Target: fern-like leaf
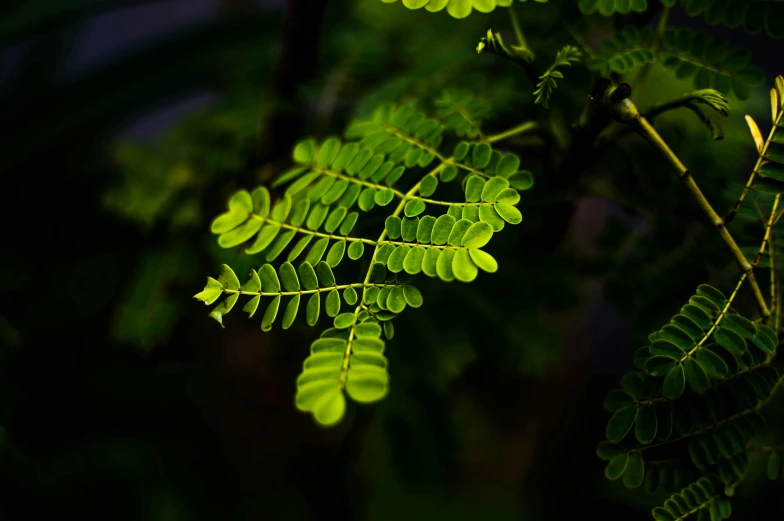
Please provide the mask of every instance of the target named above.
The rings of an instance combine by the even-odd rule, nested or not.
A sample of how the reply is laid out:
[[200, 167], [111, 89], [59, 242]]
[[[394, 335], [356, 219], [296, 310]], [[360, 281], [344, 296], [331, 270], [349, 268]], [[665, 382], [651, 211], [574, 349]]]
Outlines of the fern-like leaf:
[[481, 137], [481, 122], [492, 114], [490, 104], [484, 100], [475, 96], [471, 92], [454, 89], [448, 89], [434, 102], [436, 109], [436, 115], [445, 127], [454, 131], [457, 136], [471, 139]]
[[598, 49], [599, 55], [588, 59], [586, 63], [589, 69], [599, 72], [603, 76], [607, 77], [612, 72], [623, 74], [641, 66], [655, 61], [655, 55], [651, 48], [654, 33], [650, 27], [639, 29], [633, 26], [627, 26], [599, 45]]
[[663, 58], [662, 66], [673, 71], [678, 78], [687, 78], [692, 77], [696, 88], [701, 89], [712, 88], [724, 94], [733, 92], [738, 99], [747, 99], [749, 95], [749, 88], [761, 85], [764, 81], [764, 72], [759, 67], [750, 66], [751, 52], [741, 47], [730, 48], [724, 39], [697, 32], [687, 28], [666, 29], [662, 35], [663, 52], [659, 55]]
[[[473, 9], [481, 13], [490, 13], [497, 7], [508, 7], [512, 5], [513, 0], [402, 0], [403, 5], [410, 9], [417, 9], [424, 8], [428, 11], [433, 12], [437, 12], [446, 9], [450, 16], [459, 19], [465, 18], [471, 14]], [[385, 3], [394, 3], [398, 0], [380, 0]], [[532, 0], [537, 3], [545, 3], [550, 0]], [[518, 0], [521, 2], [525, 2], [529, 0]]]
[[750, 34], [757, 34], [764, 31], [773, 38], [784, 38], [784, 4], [777, 0], [682, 0], [681, 4], [687, 15], [694, 17], [702, 15], [708, 24], [712, 25], [721, 24], [731, 28], [741, 27]]
[[549, 104], [549, 100], [552, 93], [557, 87], [556, 79], [563, 79], [563, 74], [556, 68], [560, 66], [568, 66], [577, 61], [581, 55], [580, 51], [576, 46], [566, 45], [557, 54], [554, 63], [540, 76], [539, 81], [534, 92], [535, 99], [535, 103], [540, 104], [547, 108]]
[[[249, 297], [243, 308], [251, 317], [265, 304], [260, 329], [268, 332], [280, 315], [282, 328], [290, 328], [303, 308], [307, 324], [316, 325], [323, 308], [334, 323], [312, 345], [297, 384], [297, 408], [312, 413], [317, 424], [334, 425], [346, 414], [346, 394], [356, 402], [373, 402], [384, 398], [389, 387], [382, 333], [388, 341], [394, 335], [393, 320], [408, 307], [420, 307], [423, 300], [420, 291], [411, 284], [413, 276], [420, 273], [446, 281], [472, 282], [481, 270], [492, 274], [499, 268], [495, 259], [484, 249], [495, 233], [523, 219], [515, 205], [521, 200], [518, 191], [533, 187], [531, 173], [520, 169], [520, 159], [513, 154], [501, 154], [486, 143], [457, 142], [452, 156], [439, 151], [445, 129], [464, 136], [464, 124], [449, 124], [449, 114], [440, 113], [444, 121], [426, 116], [409, 105], [382, 105], [367, 119], [351, 122], [343, 139], [333, 136], [321, 142], [308, 138], [296, 144], [292, 156], [295, 165], [278, 176], [271, 184], [284, 190], [282, 196], [273, 203], [268, 188], [261, 186], [250, 192], [241, 189], [229, 198], [227, 210], [212, 221], [211, 228], [222, 248], [244, 247], [245, 254], [262, 256], [267, 262], [243, 284], [226, 264], [217, 279], [209, 278], [204, 290], [194, 297], [210, 305], [225, 297], [209, 314], [221, 324], [240, 298]], [[361, 214], [352, 207], [366, 213], [389, 205], [396, 200], [396, 208], [388, 212], [383, 230], [377, 240], [349, 236]], [[338, 283], [333, 271], [346, 255], [353, 261], [362, 258], [366, 246], [373, 248], [372, 259], [360, 282]], [[439, 184], [461, 179], [465, 200], [447, 201], [433, 198]], [[271, 264], [285, 254], [286, 260], [276, 268]], [[460, 94], [462, 100], [473, 100], [472, 95]], [[397, 187], [404, 183], [411, 187], [405, 191]], [[343, 301], [352, 308], [341, 310]]]
[[590, 14], [597, 13], [607, 17], [615, 14], [628, 14], [632, 12], [643, 13], [648, 7], [647, 0], [578, 0], [578, 4], [580, 11], [584, 14]]

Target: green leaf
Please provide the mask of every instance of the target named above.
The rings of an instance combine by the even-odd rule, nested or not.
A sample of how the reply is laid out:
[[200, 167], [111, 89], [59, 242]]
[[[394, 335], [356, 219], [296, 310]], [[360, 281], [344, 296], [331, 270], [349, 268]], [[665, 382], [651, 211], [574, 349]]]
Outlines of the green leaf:
[[782, 472], [782, 458], [781, 453], [777, 452], [772, 452], [768, 458], [767, 473], [768, 478], [772, 480], [777, 480]]
[[638, 441], [643, 444], [649, 444], [655, 439], [657, 432], [657, 420], [654, 405], [643, 404], [638, 408], [635, 423], [635, 435]]
[[391, 202], [394, 197], [394, 192], [390, 189], [386, 188], [377, 191], [374, 196], [374, 202], [380, 206], [385, 206]]
[[733, 330], [720, 326], [713, 333], [714, 338], [717, 343], [731, 354], [736, 355], [742, 355], [746, 350], [746, 344], [743, 338]]
[[[236, 211], [232, 212], [226, 212], [216, 217], [212, 222], [210, 228], [211, 233], [216, 234], [222, 234], [230, 231], [249, 219], [248, 213], [240, 211]], [[260, 223], [262, 221], [256, 221]]]
[[712, 301], [717, 307], [722, 308], [727, 304], [727, 300], [725, 296], [717, 289], [709, 285], [704, 284], [699, 286], [698, 287], [696, 293], [697, 295], [705, 297]]
[[629, 453], [622, 453], [613, 457], [608, 464], [605, 470], [605, 476], [611, 480], [617, 480], [623, 475], [628, 465], [629, 457]]
[[262, 331], [266, 332], [271, 330], [274, 321], [277, 315], [279, 308], [281, 299], [281, 295], [277, 295], [271, 302], [266, 309], [262, 319], [261, 326]]
[[485, 185], [485, 180], [476, 175], [472, 174], [466, 179], [465, 190], [465, 197], [467, 202], [478, 203], [481, 199], [481, 195]]
[[413, 275], [418, 274], [421, 270], [426, 249], [418, 245], [409, 249], [408, 253], [407, 253], [403, 263], [403, 268], [406, 273]]
[[406, 306], [406, 301], [402, 287], [396, 286], [391, 289], [387, 298], [386, 305], [388, 309], [394, 313], [399, 313], [403, 311]]
[[325, 262], [331, 267], [335, 267], [339, 264], [343, 257], [345, 253], [346, 247], [346, 241], [341, 240], [334, 243], [330, 249], [326, 257]]
[[419, 190], [420, 194], [424, 197], [430, 197], [435, 191], [438, 185], [438, 180], [435, 176], [431, 175], [427, 175], [421, 180]]
[[727, 315], [722, 322], [721, 326], [734, 332], [744, 339], [751, 339], [758, 333], [754, 323], [739, 315]]
[[431, 235], [431, 242], [436, 245], [441, 245], [446, 244], [450, 234], [456, 222], [455, 218], [447, 214], [439, 216], [435, 223]]
[[704, 369], [692, 358], [689, 358], [684, 361], [683, 366], [686, 380], [691, 388], [695, 393], [702, 394], [710, 387], [708, 377]]
[[230, 212], [242, 212], [249, 214], [253, 212], [253, 201], [251, 195], [245, 190], [240, 190], [232, 195], [228, 204]]
[[626, 453], [627, 451], [622, 445], [614, 443], [607, 441], [602, 441], [597, 445], [596, 453], [599, 458], [603, 460], [608, 461], [620, 454]]
[[325, 309], [328, 317], [336, 317], [340, 311], [341, 303], [338, 291], [334, 289], [328, 292], [325, 302]]
[[261, 296], [257, 295], [247, 302], [243, 308], [243, 311], [249, 313], [249, 318], [251, 318], [255, 313], [259, 305]]
[[404, 241], [408, 242], [412, 242], [416, 241], [418, 228], [420, 220], [417, 216], [412, 218], [407, 218], [403, 219], [401, 226], [401, 236]]
[[352, 366], [348, 370], [346, 385], [346, 391], [351, 398], [356, 401], [362, 403], [370, 403], [378, 401], [384, 398], [388, 392], [388, 376], [386, 371], [367, 369], [367, 368]]
[[345, 397], [341, 391], [336, 386], [331, 391], [323, 395], [313, 407], [313, 414], [316, 421], [323, 426], [328, 426], [336, 424], [341, 420], [345, 413], [346, 406]]
[[670, 400], [675, 400], [681, 397], [685, 388], [685, 373], [682, 365], [678, 364], [670, 369], [666, 375], [663, 384], [663, 395]]
[[486, 182], [481, 193], [481, 201], [490, 203], [495, 202], [496, 198], [503, 190], [508, 188], [509, 182], [502, 177], [493, 177]]
[[269, 264], [263, 264], [259, 270], [259, 275], [261, 283], [262, 291], [268, 293], [275, 293], [280, 292], [281, 287], [280, 282], [274, 268]]
[[298, 312], [300, 300], [300, 295], [294, 295], [289, 301], [284, 312], [281, 325], [283, 329], [288, 329], [293, 323], [296, 318]]
[[467, 248], [480, 248], [486, 245], [492, 237], [493, 231], [492, 226], [489, 224], [481, 221], [472, 224], [466, 231], [461, 241], [461, 245]]
[[628, 461], [623, 476], [624, 485], [628, 488], [638, 488], [643, 482], [645, 475], [645, 468], [643, 458], [639, 451], [633, 451], [628, 454]]
[[531, 189], [534, 184], [534, 180], [532, 174], [528, 170], [523, 170], [512, 175], [509, 179], [510, 185], [513, 189], [521, 191], [525, 191]]
[[725, 361], [718, 355], [708, 349], [703, 347], [697, 351], [696, 360], [708, 376], [723, 378], [727, 376], [729, 372], [729, 369]]
[[678, 363], [677, 359], [669, 356], [655, 355], [648, 359], [645, 365], [645, 370], [650, 374], [656, 376], [663, 376], [669, 373], [670, 370]]
[[385, 228], [388, 236], [392, 239], [399, 239], [401, 235], [401, 219], [396, 216], [387, 216], [385, 223]]
[[[455, 224], [452, 229], [449, 235], [447, 242], [450, 246], [460, 246], [468, 229], [473, 225], [472, 221], [465, 219], [459, 219]], [[491, 232], [492, 230], [491, 226], [490, 228]]]
[[293, 158], [295, 162], [304, 164], [312, 161], [316, 151], [316, 142], [314, 138], [309, 138], [297, 143], [293, 151]]
[[[452, 271], [456, 279], [462, 282], [472, 282], [476, 277], [478, 273], [477, 267], [471, 259], [469, 252], [467, 249], [462, 248], [455, 251], [454, 257], [452, 263]], [[485, 223], [475, 223], [478, 224], [487, 224]]]
[[320, 310], [320, 293], [314, 293], [308, 300], [306, 308], [306, 323], [310, 326], [314, 326], [319, 318]]
[[387, 269], [394, 273], [398, 273], [403, 270], [404, 266], [404, 262], [407, 255], [410, 249], [410, 247], [406, 245], [397, 246], [390, 256], [387, 263]]
[[358, 300], [358, 296], [356, 290], [352, 287], [346, 287], [343, 292], [343, 298], [347, 304], [351, 306], [356, 304]]
[[656, 507], [652, 510], [652, 514], [655, 521], [676, 521], [676, 516], [675, 516], [665, 509], [661, 507]]
[[402, 288], [404, 298], [406, 303], [410, 306], [414, 308], [420, 307], [423, 303], [423, 298], [420, 291], [416, 287], [409, 285], [404, 285]]
[[507, 153], [502, 156], [497, 165], [495, 171], [496, 175], [504, 178], [508, 178], [517, 171], [520, 165], [520, 159], [516, 155]]
[[406, 204], [404, 208], [404, 212], [407, 217], [413, 217], [418, 215], [422, 213], [426, 208], [426, 204], [422, 201], [418, 199], [413, 199]]
[[492, 152], [492, 149], [489, 144], [485, 143], [478, 143], [473, 147], [472, 154], [472, 164], [478, 168], [482, 169], [486, 168], [490, 161]]
[[364, 244], [360, 241], [352, 241], [348, 248], [348, 257], [352, 260], [357, 260], [361, 258], [364, 252]]
[[488, 273], [493, 273], [497, 271], [498, 267], [497, 261], [489, 254], [481, 250], [472, 248], [468, 250], [472, 261], [476, 264], [477, 267]]
[[511, 224], [519, 224], [522, 220], [522, 215], [518, 209], [510, 204], [500, 202], [494, 203], [494, 208], [500, 217], [505, 221]]
[[235, 293], [230, 295], [225, 299], [217, 306], [213, 310], [208, 316], [214, 319], [223, 327], [222, 319], [223, 315], [228, 314], [231, 310], [235, 304], [238, 299], [239, 295]]
[[291, 263], [286, 262], [279, 268], [280, 279], [284, 290], [288, 292], [295, 292], [300, 290], [299, 280], [296, 271]]
[[[666, 340], [659, 338], [661, 339], [655, 340], [651, 343], [650, 350], [651, 355], [659, 355], [677, 359], [681, 359], [686, 354], [684, 348], [668, 340]], [[691, 346], [688, 346], [689, 349]]]
[[[197, 294], [192, 297], [202, 301], [207, 305], [210, 305], [218, 299], [223, 292], [222, 286], [214, 279], [208, 278], [209, 282], [202, 292]], [[210, 282], [214, 281], [217, 286], [211, 286]]]
[[334, 320], [334, 327], [338, 329], [345, 329], [355, 324], [357, 316], [354, 313], [349, 312], [345, 313], [342, 313], [336, 316]]
[[623, 440], [631, 429], [635, 419], [637, 411], [635, 405], [630, 405], [620, 409], [614, 413], [608, 422], [606, 430], [606, 436], [609, 441], [618, 443]]
[[327, 262], [321, 261], [316, 265], [315, 270], [318, 280], [322, 287], [330, 287], [335, 286], [335, 278], [330, 266]]
[[307, 262], [305, 262], [300, 265], [299, 271], [299, 275], [303, 286], [306, 290], [314, 290], [318, 288], [318, 280], [315, 272], [311, 264]]

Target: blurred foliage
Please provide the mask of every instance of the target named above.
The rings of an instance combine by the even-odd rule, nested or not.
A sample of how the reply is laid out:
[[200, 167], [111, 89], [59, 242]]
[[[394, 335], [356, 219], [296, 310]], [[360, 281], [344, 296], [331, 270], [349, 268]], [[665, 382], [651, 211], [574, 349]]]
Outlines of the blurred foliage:
[[[0, 382], [0, 472], [6, 492], [0, 516], [17, 520], [36, 515], [86, 519], [275, 519], [450, 517], [457, 519], [569, 519], [600, 511], [606, 519], [650, 519], [650, 510], [668, 498], [606, 480], [594, 450], [606, 425], [601, 399], [633, 365], [633, 352], [674, 315], [698, 285], [708, 282], [728, 294], [737, 281], [738, 268], [662, 157], [615, 122], [587, 149], [573, 127], [587, 106], [600, 58], [613, 82], [632, 85], [631, 99], [644, 114], [699, 87], [699, 73], [634, 56], [613, 65], [606, 41], [618, 42], [629, 26], [653, 29], [665, 2], [619, 2], [612, 18], [595, 2], [476, 2], [466, 19], [378, 0], [329, 2], [309, 79], [287, 87], [299, 94], [302, 106], [285, 105], [272, 93], [281, 38], [287, 31], [281, 2], [260, 12], [254, 2], [224, 2], [214, 18], [152, 39], [81, 72], [62, 69], [82, 24], [119, 4], [73, 0], [54, 7], [48, 2], [14, 2], [2, 8], [1, 40], [24, 50], [1, 100], [8, 132], [0, 157], [15, 204], [3, 206], [5, 250], [0, 258]], [[278, 115], [298, 114], [308, 123], [299, 132], [322, 141], [385, 102], [406, 103], [437, 116], [461, 139], [474, 140], [503, 133], [529, 121], [538, 124], [492, 145], [503, 153], [514, 153], [534, 176], [535, 188], [522, 194], [523, 222], [492, 240], [499, 271], [467, 285], [417, 277], [426, 306], [399, 319], [386, 352], [393, 377], [388, 397], [372, 407], [349, 407], [344, 422], [330, 431], [320, 430], [293, 407], [296, 378], [313, 336], [304, 323], [262, 334], [255, 323], [228, 315], [221, 330], [189, 296], [224, 263], [243, 275], [263, 264], [252, 256], [220, 247], [206, 228], [232, 193], [268, 182], [290, 165], [293, 142], [260, 158], [258, 137]], [[765, 69], [767, 80], [748, 82], [748, 99], [730, 98], [731, 116], [706, 115], [724, 131], [719, 142], [691, 110], [665, 110], [652, 122], [689, 170], [722, 216], [733, 208], [757, 159], [743, 114], [750, 113], [767, 133], [770, 78], [775, 77], [775, 2], [760, 26], [753, 11], [767, 2], [755, 2], [740, 25], [772, 48], [748, 61]], [[586, 60], [564, 69], [546, 109], [534, 103], [535, 84], [520, 65], [475, 49], [490, 27], [511, 44], [517, 42], [507, 3], [512, 3], [536, 69], [545, 71], [565, 45], [580, 46]], [[117, 129], [185, 94], [208, 91], [211, 101], [153, 139], [114, 142]], [[781, 506], [766, 473], [769, 453], [749, 452], [748, 473], [732, 502], [734, 517], [756, 519]], [[754, 208], [770, 208], [773, 196], [751, 191], [730, 229], [742, 247], [759, 246], [760, 220]], [[738, 19], [717, 19], [698, 2], [681, 2], [672, 11], [688, 15], [693, 29], [742, 49], [749, 41], [701, 22], [735, 27]], [[745, 288], [737, 296], [737, 309], [752, 319], [754, 300]], [[781, 403], [773, 401], [766, 416], [768, 427], [781, 426]], [[382, 229], [383, 216], [357, 224], [357, 235]], [[754, 440], [762, 447], [781, 447], [773, 429]], [[25, 217], [44, 200], [46, 224]], [[449, 112], [452, 101], [468, 108], [472, 121]], [[764, 258], [757, 279], [768, 284]], [[492, 4], [498, 7], [487, 15], [477, 8]]]

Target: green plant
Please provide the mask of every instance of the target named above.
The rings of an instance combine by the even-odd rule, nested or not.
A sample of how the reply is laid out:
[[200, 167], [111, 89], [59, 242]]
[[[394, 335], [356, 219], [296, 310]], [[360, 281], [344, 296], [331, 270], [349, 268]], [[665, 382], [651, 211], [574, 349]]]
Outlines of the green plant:
[[[784, 382], [778, 351], [781, 309], [780, 197], [784, 190], [783, 77], [777, 77], [770, 93], [772, 122], [766, 139], [751, 116], [745, 116], [759, 158], [740, 190], [727, 179], [701, 168], [699, 152], [726, 136], [716, 117], [728, 118], [731, 106], [753, 97], [753, 89], [765, 83], [763, 70], [751, 64], [751, 53], [716, 37], [667, 26], [674, 1], [618, 0], [577, 1], [581, 13], [605, 17], [661, 10], [655, 29], [642, 22], [617, 29], [596, 46], [589, 43], [591, 16], [565, 27], [545, 44], [526, 39], [511, 1], [402, 1], [406, 9], [446, 10], [454, 19], [507, 6], [516, 44], [507, 45], [499, 32], [488, 30], [476, 47], [477, 54], [497, 54], [521, 68], [532, 96], [525, 109], [537, 116], [494, 134], [484, 129], [497, 113], [483, 91], [448, 88], [434, 98], [424, 93], [399, 103], [380, 103], [369, 117], [353, 118], [342, 137], [308, 138], [297, 143], [292, 152], [293, 165], [268, 185], [233, 193], [226, 210], [211, 222], [220, 248], [239, 248], [260, 261], [244, 283], [227, 264], [195, 297], [209, 306], [220, 301], [209, 314], [220, 323], [243, 296], [243, 310], [253, 316], [264, 304], [260, 329], [269, 332], [279, 315], [283, 330], [292, 326], [303, 310], [307, 325], [317, 325], [322, 307], [333, 323], [311, 345], [298, 380], [295, 404], [322, 425], [336, 425], [346, 415], [346, 395], [360, 403], [378, 402], [391, 391], [385, 346], [394, 336], [393, 321], [408, 307], [419, 308], [424, 302], [415, 277], [470, 283], [482, 272], [497, 273], [499, 265], [486, 247], [495, 234], [522, 221], [520, 192], [534, 188], [533, 160], [517, 150], [551, 147], [558, 158], [537, 163], [544, 172], [536, 177], [543, 200], [525, 200], [527, 214], [540, 211], [555, 200], [564, 203], [577, 193], [596, 193], [638, 212], [658, 237], [680, 233], [656, 220], [664, 205], [682, 209], [681, 193], [692, 199], [687, 219], [708, 218], [693, 229], [714, 228], [719, 238], [695, 262], [709, 266], [717, 282], [702, 284], [677, 313], [642, 314], [657, 329], [634, 354], [635, 370], [621, 377], [621, 389], [609, 392], [604, 404], [611, 417], [597, 455], [608, 462], [605, 477], [648, 492], [671, 494], [652, 514], [658, 520], [727, 518], [731, 512], [730, 498], [748, 475], [757, 438], [777, 430], [766, 420]], [[744, 16], [734, 14], [737, 2], [680, 2], [689, 15], [720, 12], [730, 27], [748, 21], [748, 32], [758, 32], [760, 15], [770, 36], [779, 36], [775, 6], [742, 8]], [[655, 123], [682, 108], [688, 109], [711, 134], [695, 153], [682, 145], [678, 154]], [[673, 200], [644, 194], [628, 180], [648, 163], [668, 166], [677, 176], [663, 180], [659, 170], [647, 180], [679, 194]], [[683, 292], [677, 273], [668, 279], [657, 266], [654, 276], [645, 271], [642, 287], [622, 288], [644, 300], [668, 296], [655, 285], [670, 283]], [[656, 74], [679, 92], [670, 100], [657, 93], [653, 103], [636, 105]], [[612, 265], [622, 275], [626, 257], [643, 234], [634, 232], [614, 248]], [[600, 72], [589, 95], [572, 87], [559, 69], [567, 65], [578, 79]], [[765, 446], [770, 477], [779, 476], [779, 450]], [[575, 120], [572, 133], [549, 108], [557, 103]], [[726, 285], [727, 259], [734, 261], [729, 297], [714, 287]], [[542, 61], [544, 46], [558, 50], [554, 62]], [[723, 218], [710, 199], [728, 203], [730, 210]], [[597, 164], [623, 179], [603, 180]], [[675, 254], [689, 257], [687, 239]], [[524, 8], [559, 8], [556, 2]], [[688, 137], [699, 141], [704, 135], [689, 130]], [[684, 153], [697, 167], [687, 168]], [[628, 145], [630, 134], [640, 139]], [[642, 246], [640, 254], [654, 256]], [[769, 284], [759, 274], [765, 269]]]
[[[486, 143], [458, 142], [450, 156], [439, 152], [445, 126], [408, 106], [384, 105], [369, 120], [354, 121], [345, 132], [346, 142], [334, 136], [318, 144], [313, 138], [298, 143], [292, 154], [297, 165], [276, 178], [271, 187], [286, 187], [282, 197], [272, 205], [269, 191], [261, 185], [252, 192], [239, 191], [230, 198], [227, 211], [216, 218], [211, 225], [221, 247], [230, 248], [254, 240], [244, 252], [262, 255], [267, 262], [243, 285], [225, 264], [219, 279], [209, 279], [206, 288], [195, 297], [210, 305], [225, 293], [226, 297], [210, 315], [220, 322], [243, 294], [253, 297], [242, 308], [253, 317], [263, 296], [271, 298], [261, 321], [262, 330], [269, 331], [285, 303], [281, 324], [287, 330], [303, 307], [307, 324], [317, 324], [323, 300], [324, 312], [335, 321], [313, 344], [298, 381], [297, 407], [313, 413], [319, 424], [335, 424], [345, 415], [344, 389], [357, 402], [371, 402], [384, 398], [388, 383], [382, 336], [390, 340], [394, 334], [391, 321], [407, 307], [422, 306], [422, 293], [410, 282], [419, 273], [446, 281], [472, 282], [481, 270], [492, 273], [498, 269], [495, 259], [482, 248], [507, 224], [521, 223], [518, 192], [532, 187], [531, 173], [519, 170], [520, 159], [513, 154], [501, 154]], [[383, 209], [394, 202], [377, 239], [350, 236], [361, 213]], [[357, 282], [338, 283], [333, 270], [347, 257], [354, 262], [363, 258], [366, 247], [372, 248], [368, 269]], [[452, 202], [430, 198], [440, 186], [456, 180], [460, 174], [464, 201]], [[272, 265], [291, 244], [284, 261], [277, 269]], [[341, 313], [341, 301], [355, 308]], [[438, 216], [424, 215], [427, 209]]]

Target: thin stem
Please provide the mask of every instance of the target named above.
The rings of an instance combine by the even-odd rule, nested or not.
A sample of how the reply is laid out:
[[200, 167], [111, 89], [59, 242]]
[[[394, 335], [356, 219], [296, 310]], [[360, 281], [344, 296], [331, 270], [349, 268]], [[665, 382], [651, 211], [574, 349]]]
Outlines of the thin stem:
[[784, 447], [758, 446], [750, 443], [745, 450], [748, 452], [767, 453], [776, 452], [780, 452], [784, 453]]
[[[419, 140], [399, 131], [395, 128], [383, 123], [382, 128], [388, 132], [428, 152], [437, 158], [442, 164], [435, 170], [431, 173], [440, 171], [444, 167], [450, 165], [489, 179], [494, 177], [486, 173], [476, 169], [470, 166], [459, 162], [452, 157], [447, 157], [442, 154], [436, 149], [424, 143]], [[419, 199], [427, 202], [428, 200], [412, 195], [410, 191], [408, 195], [400, 195], [404, 198], [411, 199]], [[444, 203], [435, 202], [432, 204], [446, 204]], [[447, 204], [455, 204], [453, 203], [445, 203]]]
[[564, 27], [570, 34], [577, 43], [590, 58], [595, 58], [599, 56], [599, 55], [587, 42], [582, 36], [577, 33], [571, 25], [564, 23]]
[[651, 146], [659, 151], [671, 165], [685, 185], [703, 212], [709, 219], [729, 248], [741, 270], [747, 277], [761, 314], [765, 318], [771, 315], [764, 297], [753, 273], [753, 268], [744, 255], [727, 228], [724, 221], [711, 206], [697, 185], [689, 171], [661, 137], [658, 133], [643, 116], [639, 115], [633, 120], [638, 132]]
[[758, 158], [740, 197], [734, 207], [724, 220], [728, 224], [732, 221], [737, 214], [746, 196], [750, 189], [757, 174], [758, 173], [765, 155], [769, 147], [773, 137], [777, 130], [777, 127], [781, 125], [782, 121], [782, 115], [784, 114], [784, 110], [780, 110], [775, 121], [774, 122], [768, 137], [765, 142], [762, 149], [758, 151]]
[[512, 26], [519, 46], [525, 49], [529, 49], [529, 48], [525, 39], [522, 32], [518, 17], [512, 5], [508, 7]]
[[340, 240], [350, 242], [362, 242], [362, 243], [375, 245], [376, 243], [369, 239], [350, 237], [313, 231], [300, 227], [273, 220], [267, 217], [266, 217], [254, 213], [250, 214], [251, 218], [280, 227], [284, 229], [292, 230], [299, 233], [316, 237], [326, 238]]
[[[776, 281], [775, 258], [773, 242], [769, 240], [780, 200], [780, 194], [777, 194], [775, 198], [765, 230], [765, 234], [763, 240], [762, 245], [753, 263], [754, 267], [758, 264], [762, 257], [767, 246], [769, 250], [770, 274], [770, 300], [772, 307], [774, 305], [776, 317], [780, 313], [776, 304], [777, 300]], [[769, 323], [776, 320], [774, 316]]]
[[485, 137], [484, 141], [488, 143], [492, 143], [507, 139], [514, 136], [536, 129], [540, 126], [535, 122], [525, 122], [512, 128], [497, 134]]
[[[346, 381], [356, 327], [356, 320], [350, 328], [349, 337], [341, 366], [341, 370], [339, 380], [339, 388], [343, 389]], [[388, 233], [385, 226], [376, 242], [373, 254], [362, 286], [372, 285], [370, 283], [372, 271], [379, 249], [379, 245], [383, 242]], [[396, 217], [402, 213], [405, 206], [406, 200], [412, 197], [420, 189], [421, 181], [413, 186], [401, 200], [392, 215]], [[362, 309], [364, 294], [360, 296], [360, 302], [353, 312], [356, 317]], [[429, 175], [435, 175], [445, 167], [445, 162], [441, 162], [439, 166], [432, 170]]]
[[228, 294], [234, 294], [266, 297], [289, 296], [312, 294], [336, 290], [340, 290], [348, 288], [382, 287], [391, 287], [400, 286], [398, 284], [372, 283], [367, 282], [363, 283], [357, 283], [347, 284], [309, 290], [290, 291], [268, 292], [257, 291], [259, 292], [245, 291], [240, 289], [234, 290], [224, 288], [222, 291]]
[[726, 316], [744, 281], [746, 279], [750, 272], [744, 272], [741, 276], [733, 292], [727, 300], [727, 302], [721, 312], [716, 321], [712, 325], [710, 329], [705, 333], [700, 341], [687, 353], [677, 362], [682, 363], [695, 354], [697, 350], [701, 348], [705, 342], [709, 339], [711, 335], [718, 327], [721, 322]]

